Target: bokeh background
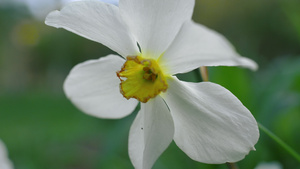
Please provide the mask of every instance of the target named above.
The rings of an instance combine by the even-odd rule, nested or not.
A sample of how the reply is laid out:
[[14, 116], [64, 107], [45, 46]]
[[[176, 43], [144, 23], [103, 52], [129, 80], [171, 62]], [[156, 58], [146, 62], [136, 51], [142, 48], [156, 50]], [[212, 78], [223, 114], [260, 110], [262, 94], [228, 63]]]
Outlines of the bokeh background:
[[[128, 169], [133, 168], [128, 157], [127, 149], [129, 128], [137, 112], [121, 120], [108, 120], [98, 119], [84, 114], [75, 108], [64, 96], [62, 88], [63, 81], [73, 66], [88, 59], [95, 59], [114, 52], [102, 45], [85, 39], [67, 31], [46, 26], [43, 20], [49, 11], [60, 8], [67, 1], [53, 0], [0, 0], [0, 137], [6, 144], [9, 151], [9, 157], [13, 162], [16, 169]], [[194, 12], [193, 19], [221, 33], [230, 40], [240, 54], [256, 61], [259, 65], [259, 70], [255, 72], [246, 69], [233, 67], [215, 67], [209, 68], [210, 80], [224, 86], [237, 96], [251, 111], [257, 120], [271, 130], [298, 152], [300, 152], [300, 29], [300, 0], [255, 0], [251, 1], [241, 0], [196, 0], [196, 6]], [[246, 158], [238, 163], [240, 169], [252, 169], [260, 163], [274, 161], [280, 163], [284, 169], [300, 169], [300, 164], [280, 146], [268, 137], [265, 133], [261, 132], [261, 136], [256, 146], [256, 151], [252, 151]], [[196, 162], [188, 158], [173, 142], [155, 164], [154, 169], [225, 169], [227, 165], [209, 165]], [[187, 81], [200, 81], [199, 74], [197, 70], [177, 77]]]

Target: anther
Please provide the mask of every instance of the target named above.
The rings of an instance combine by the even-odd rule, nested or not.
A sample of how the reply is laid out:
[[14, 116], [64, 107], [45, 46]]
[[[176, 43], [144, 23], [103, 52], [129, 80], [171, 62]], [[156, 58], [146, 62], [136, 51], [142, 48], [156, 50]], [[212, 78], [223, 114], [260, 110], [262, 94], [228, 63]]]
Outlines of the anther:
[[143, 78], [149, 81], [155, 82], [154, 81], [156, 80], [157, 76], [157, 74], [153, 73], [151, 69], [150, 68], [146, 66], [147, 67], [143, 67], [143, 69], [144, 73]]

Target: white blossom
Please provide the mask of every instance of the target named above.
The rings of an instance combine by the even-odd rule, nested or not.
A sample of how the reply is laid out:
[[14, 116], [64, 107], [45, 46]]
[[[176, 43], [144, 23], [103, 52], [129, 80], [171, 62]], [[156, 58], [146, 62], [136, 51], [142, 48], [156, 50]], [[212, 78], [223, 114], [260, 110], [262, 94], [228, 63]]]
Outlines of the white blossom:
[[140, 100], [141, 107], [131, 127], [129, 135], [129, 156], [135, 168], [140, 169], [150, 169], [157, 159], [173, 140], [181, 150], [194, 160], [205, 163], [216, 163], [235, 162], [244, 158], [254, 147], [259, 137], [259, 133], [256, 121], [248, 109], [229, 91], [219, 85], [209, 82], [194, 83], [179, 81], [174, 74], [189, 72], [201, 66], [240, 66], [256, 70], [257, 66], [255, 62], [238, 54], [230, 43], [220, 34], [192, 21], [191, 18], [195, 2], [194, 0], [119, 0], [119, 6], [93, 0], [69, 3], [60, 11], [53, 11], [46, 17], [46, 24], [51, 26], [68, 30], [86, 38], [103, 44], [116, 52], [121, 56], [109, 55], [96, 60], [90, 60], [77, 65], [71, 71], [64, 84], [64, 90], [67, 96], [79, 109], [88, 114], [101, 118], [117, 119], [129, 115], [135, 108]]
[[9, 159], [8, 160], [8, 155], [7, 150], [3, 142], [0, 139], [0, 169], [13, 169], [13, 165]]

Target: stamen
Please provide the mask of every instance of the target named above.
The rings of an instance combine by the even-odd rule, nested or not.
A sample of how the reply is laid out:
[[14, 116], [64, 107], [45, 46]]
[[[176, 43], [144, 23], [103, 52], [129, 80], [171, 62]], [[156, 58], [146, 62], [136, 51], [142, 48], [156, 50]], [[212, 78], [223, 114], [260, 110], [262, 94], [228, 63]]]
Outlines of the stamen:
[[142, 69], [146, 72], [147, 72], [151, 69], [149, 67], [145, 67]]
[[153, 73], [153, 71], [147, 66], [148, 67], [144, 67], [143, 70], [144, 72], [143, 79], [154, 82], [156, 80], [157, 76], [157, 74]]

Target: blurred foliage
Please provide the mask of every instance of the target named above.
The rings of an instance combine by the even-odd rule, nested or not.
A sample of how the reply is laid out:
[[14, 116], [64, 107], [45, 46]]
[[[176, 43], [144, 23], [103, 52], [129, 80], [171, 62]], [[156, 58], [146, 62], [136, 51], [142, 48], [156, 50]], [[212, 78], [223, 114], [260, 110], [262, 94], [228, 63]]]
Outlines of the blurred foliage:
[[[43, 22], [33, 19], [25, 7], [13, 5], [4, 5], [0, 3], [0, 137], [6, 144], [16, 169], [95, 169], [132, 168], [127, 152], [127, 142], [129, 128], [137, 112], [121, 120], [106, 120], [94, 118], [79, 112], [64, 96], [62, 90], [62, 82], [72, 67], [80, 62], [90, 59], [95, 59], [113, 52], [102, 45], [82, 38], [67, 31], [46, 26]], [[299, 153], [300, 151], [300, 58], [300, 1], [294, 0], [266, 0], [258, 1], [216, 0], [196, 0], [196, 4], [193, 19], [221, 33], [231, 41], [241, 55], [251, 58], [259, 64], [260, 69], [256, 72], [234, 67], [209, 67], [210, 80], [227, 88], [239, 98], [245, 106], [249, 108], [259, 122], [263, 124], [284, 140]], [[262, 132], [261, 137], [256, 147], [257, 151], [252, 151], [246, 158], [237, 164], [243, 169], [252, 169], [259, 163], [263, 161], [276, 161], [282, 164], [285, 169], [300, 169], [299, 163]], [[227, 165], [209, 165], [196, 162], [188, 158], [173, 142], [155, 164], [154, 169], [170, 168], [175, 169], [188, 168], [225, 169]], [[181, 79], [194, 82], [200, 81], [198, 69], [190, 73], [177, 75]]]

